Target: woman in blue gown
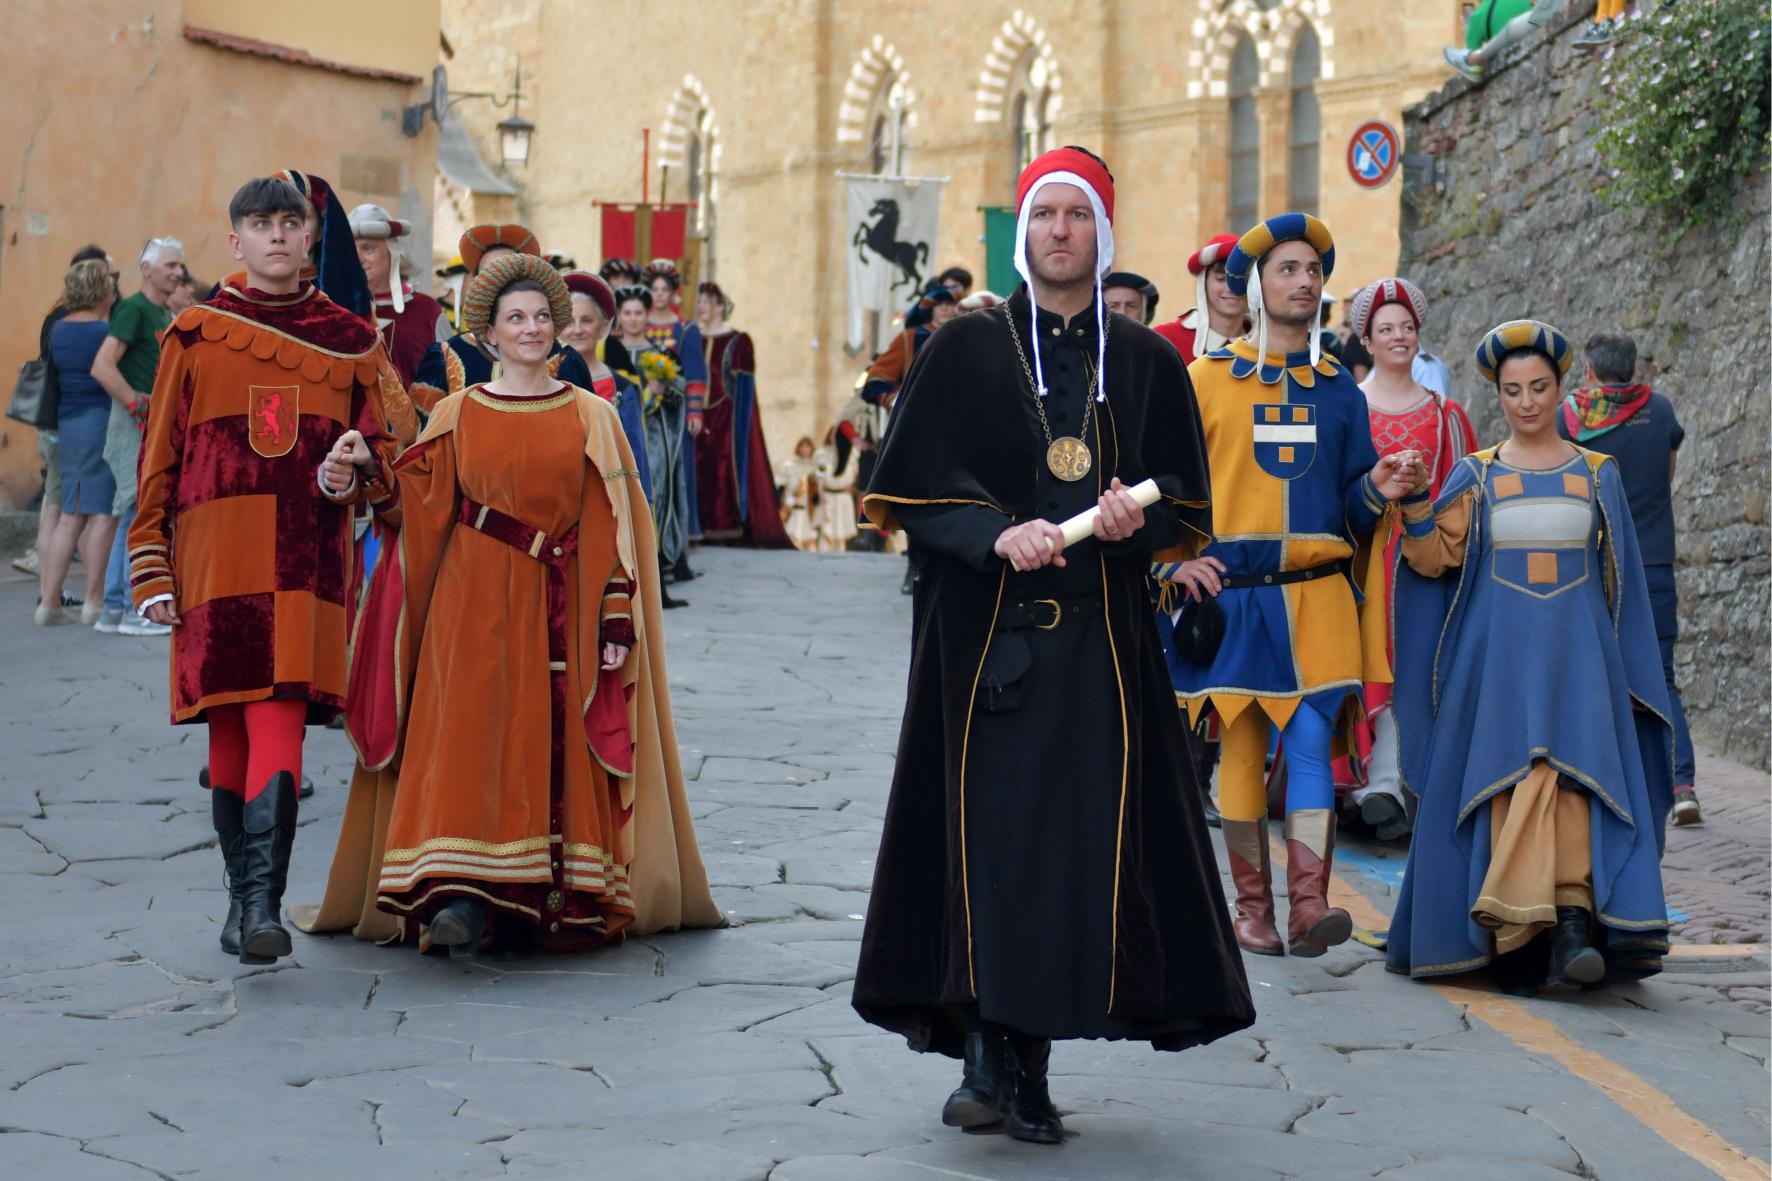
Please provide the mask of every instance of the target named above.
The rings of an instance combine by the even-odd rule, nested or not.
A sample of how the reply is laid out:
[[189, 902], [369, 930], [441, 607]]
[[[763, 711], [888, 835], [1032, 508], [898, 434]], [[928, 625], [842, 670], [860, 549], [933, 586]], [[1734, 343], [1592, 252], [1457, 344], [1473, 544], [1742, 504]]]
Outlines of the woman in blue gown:
[[1571, 352], [1564, 336], [1542, 322], [1514, 321], [1494, 329], [1478, 347], [1478, 367], [1495, 385], [1511, 432], [1505, 443], [1463, 459], [1431, 503], [1423, 486], [1402, 502], [1403, 532], [1395, 584], [1396, 699], [1404, 779], [1421, 802], [1409, 862], [1389, 938], [1388, 968], [1423, 978], [1491, 966], [1504, 990], [1520, 995], [1654, 974], [1667, 947], [1667, 918], [1659, 867], [1672, 773], [1666, 692], [1637, 542], [1615, 461], [1558, 438], [1554, 423]]

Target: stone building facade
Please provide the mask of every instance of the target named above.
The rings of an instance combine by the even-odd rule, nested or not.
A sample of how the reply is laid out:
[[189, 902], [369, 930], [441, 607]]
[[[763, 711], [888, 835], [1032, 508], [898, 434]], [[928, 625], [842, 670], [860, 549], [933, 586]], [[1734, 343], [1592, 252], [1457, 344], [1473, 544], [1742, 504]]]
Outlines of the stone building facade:
[[1601, 123], [1595, 100], [1604, 66], [1600, 57], [1570, 45], [1592, 5], [1575, 5], [1551, 35], [1524, 45], [1480, 86], [1454, 82], [1407, 113], [1409, 151], [1433, 156], [1433, 176], [1407, 190], [1400, 271], [1420, 283], [1431, 305], [1424, 337], [1452, 368], [1456, 395], [1470, 407], [1483, 443], [1497, 442], [1504, 430], [1496, 395], [1475, 370], [1473, 350], [1484, 331], [1507, 319], [1526, 317], [1553, 322], [1578, 348], [1591, 333], [1622, 330], [1635, 336], [1657, 388], [1672, 398], [1686, 432], [1675, 479], [1682, 637], [1677, 652], [1678, 673], [1693, 728], [1711, 746], [1763, 769], [1768, 761], [1768, 504], [1769, 366], [1772, 356], [1768, 186], [1763, 174], [1740, 186], [1740, 227], [1698, 230], [1670, 246], [1659, 215], [1611, 208], [1596, 191], [1606, 178], [1593, 146]]
[[[1027, 147], [1082, 143], [1105, 155], [1118, 179], [1119, 262], [1152, 278], [1163, 292], [1159, 315], [1174, 317], [1194, 302], [1186, 256], [1233, 222], [1304, 205], [1323, 215], [1339, 237], [1335, 292], [1391, 272], [1398, 252], [1398, 185], [1362, 190], [1348, 178], [1347, 140], [1369, 118], [1400, 124], [1402, 109], [1445, 79], [1439, 47], [1462, 38], [1457, 0], [1107, 0], [1088, 6], [1042, 0], [744, 0], [715, 6], [695, 0], [618, 0], [594, 4], [445, 0], [445, 31], [455, 47], [452, 81], [480, 62], [503, 84], [510, 47], [523, 40], [524, 112], [538, 124], [528, 165], [511, 173], [522, 191], [517, 206], [548, 248], [594, 266], [602, 257], [598, 202], [695, 198], [707, 265], [739, 306], [734, 321], [753, 334], [772, 453], [828, 425], [870, 357], [844, 347], [846, 232], [838, 171], [869, 171], [883, 165], [897, 120], [903, 174], [945, 178], [939, 258], [986, 278], [983, 208], [1010, 205], [1018, 167]], [[642, 180], [643, 129], [650, 129], [650, 173]]]

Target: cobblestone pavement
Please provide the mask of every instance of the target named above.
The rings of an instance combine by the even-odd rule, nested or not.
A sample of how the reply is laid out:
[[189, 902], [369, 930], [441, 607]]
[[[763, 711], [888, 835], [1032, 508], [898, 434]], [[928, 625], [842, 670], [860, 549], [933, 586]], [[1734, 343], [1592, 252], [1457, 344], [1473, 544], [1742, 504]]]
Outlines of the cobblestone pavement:
[[[939, 1181], [951, 1178], [1392, 1178], [1402, 1180], [1765, 1177], [1768, 1148], [1765, 777], [1703, 759], [1701, 788], [1710, 823], [1670, 841], [1671, 897], [1695, 943], [1668, 974], [1640, 985], [1582, 997], [1521, 1002], [1458, 984], [1431, 987], [1385, 974], [1375, 952], [1351, 942], [1319, 960], [1250, 959], [1260, 1021], [1250, 1032], [1177, 1056], [1125, 1044], [1065, 1043], [1054, 1052], [1053, 1089], [1074, 1136], [1056, 1150], [945, 1130], [935, 1116], [958, 1071], [858, 1022], [847, 1002], [902, 702], [908, 612], [894, 558], [704, 553], [705, 578], [681, 589], [694, 606], [668, 616], [672, 685], [702, 845], [732, 929], [652, 937], [584, 956], [462, 964], [338, 938], [296, 937], [295, 955], [271, 970], [239, 966], [216, 949], [222, 874], [195, 774], [204, 754], [202, 731], [165, 726], [165, 642], [29, 627], [30, 584], [0, 584], [0, 880], [11, 908], [0, 953], [0, 1176], [19, 1179], [620, 1177], [627, 1181]], [[307, 758], [320, 792], [304, 813], [289, 899], [318, 899], [338, 826], [351, 759], [340, 733], [311, 731]], [[1397, 853], [1347, 845], [1340, 887], [1365, 926], [1381, 925]]]

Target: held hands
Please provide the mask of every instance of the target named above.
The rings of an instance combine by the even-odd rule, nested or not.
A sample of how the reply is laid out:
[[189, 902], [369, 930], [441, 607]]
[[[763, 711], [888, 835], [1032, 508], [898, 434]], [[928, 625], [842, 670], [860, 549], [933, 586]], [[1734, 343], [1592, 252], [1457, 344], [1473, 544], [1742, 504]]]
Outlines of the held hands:
[[360, 432], [354, 429], [345, 432], [334, 445], [321, 466], [321, 479], [326, 488], [336, 495], [342, 495], [350, 490], [354, 476], [354, 468], [360, 466], [367, 467], [373, 463], [373, 455]]
[[613, 643], [605, 642], [602, 647], [602, 659], [600, 667], [604, 671], [616, 671], [622, 668], [629, 653], [629, 648]]
[[1220, 576], [1227, 568], [1217, 557], [1207, 556], [1181, 563], [1170, 581], [1185, 588], [1191, 599], [1200, 600], [1208, 595], [1215, 597], [1223, 590]]
[[1405, 450], [1381, 458], [1369, 474], [1380, 496], [1389, 501], [1396, 501], [1427, 486], [1430, 477], [1419, 451]]
[[1104, 541], [1125, 540], [1143, 526], [1145, 521], [1144, 508], [1128, 493], [1118, 477], [1111, 480], [1110, 488], [1102, 494], [1098, 501], [1099, 513], [1093, 525], [1094, 537]]
[[1062, 553], [1065, 543], [1062, 531], [1057, 524], [1043, 519], [1035, 519], [1013, 526], [1002, 533], [995, 543], [994, 552], [1001, 558], [1010, 562], [1014, 571], [1023, 572], [1041, 568], [1049, 564], [1062, 568], [1066, 563]]

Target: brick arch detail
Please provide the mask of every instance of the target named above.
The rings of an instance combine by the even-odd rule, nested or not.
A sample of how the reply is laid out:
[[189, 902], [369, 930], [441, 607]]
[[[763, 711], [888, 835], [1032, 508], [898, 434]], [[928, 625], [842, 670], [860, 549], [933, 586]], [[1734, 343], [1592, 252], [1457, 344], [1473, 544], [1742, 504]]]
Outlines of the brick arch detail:
[[1304, 24], [1313, 25], [1322, 48], [1322, 79], [1334, 78], [1332, 0], [1285, 0], [1264, 12], [1254, 0], [1226, 0], [1195, 20], [1192, 27], [1193, 44], [1188, 61], [1191, 79], [1187, 92], [1189, 98], [1226, 98], [1231, 61], [1238, 39], [1246, 35], [1252, 40], [1260, 63], [1259, 88], [1282, 82], [1288, 75], [1291, 51]]
[[1018, 8], [1003, 24], [993, 40], [980, 72], [975, 97], [975, 121], [979, 123], [1000, 123], [1005, 119], [1010, 80], [1017, 66], [1031, 53], [1046, 63], [1052, 93], [1051, 114], [1056, 117], [1063, 105], [1062, 76], [1051, 41], [1033, 18]]
[[877, 34], [855, 57], [839, 103], [837, 121], [837, 139], [840, 144], [867, 143], [870, 132], [867, 122], [875, 101], [894, 79], [903, 84], [905, 92], [905, 113], [904, 126], [907, 130], [916, 126], [915, 92], [902, 56], [893, 44]]

